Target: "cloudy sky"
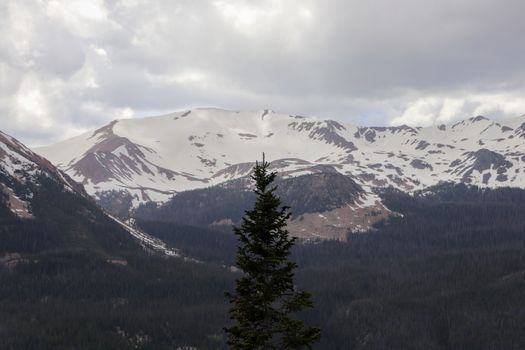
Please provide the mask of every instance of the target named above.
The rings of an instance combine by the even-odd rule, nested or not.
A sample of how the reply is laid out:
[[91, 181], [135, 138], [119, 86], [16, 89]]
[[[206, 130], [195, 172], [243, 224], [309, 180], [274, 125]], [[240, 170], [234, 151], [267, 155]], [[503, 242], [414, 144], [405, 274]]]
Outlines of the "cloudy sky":
[[280, 112], [331, 118], [350, 123], [368, 125], [429, 125], [448, 122], [480, 114], [497, 119], [525, 114], [525, 0], [205, 0], [1, 0], [0, 6], [0, 129], [31, 145], [41, 145], [69, 137], [117, 118], [148, 116], [195, 107], [213, 106], [229, 109], [272, 109]]

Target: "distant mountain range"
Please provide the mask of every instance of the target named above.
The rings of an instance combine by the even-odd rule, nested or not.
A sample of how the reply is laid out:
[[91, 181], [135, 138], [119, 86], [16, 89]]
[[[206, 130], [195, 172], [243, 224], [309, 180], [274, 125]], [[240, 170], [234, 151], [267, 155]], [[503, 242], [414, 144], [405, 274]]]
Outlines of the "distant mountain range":
[[[507, 120], [495, 121], [479, 116], [450, 125], [427, 127], [360, 127], [327, 120], [280, 114], [269, 110], [242, 112], [214, 109], [196, 109], [156, 117], [116, 120], [98, 129], [55, 144], [34, 149], [79, 183], [107, 210], [117, 215], [126, 216], [140, 205], [151, 202], [162, 205], [181, 192], [218, 186], [245, 189], [249, 187], [249, 174], [255, 162], [264, 152], [272, 167], [284, 180], [306, 175], [331, 173], [349, 177], [355, 184], [355, 195], [337, 208], [356, 206], [367, 207], [371, 210], [387, 212], [376, 195], [377, 189], [391, 187], [410, 193], [444, 182], [473, 184], [482, 187], [525, 187], [525, 116]], [[335, 208], [331, 202], [324, 208], [316, 207], [309, 211], [320, 218], [333, 217]], [[357, 226], [326, 219], [333, 225], [349, 228]], [[306, 187], [299, 190], [314, 192], [316, 187]], [[359, 229], [367, 230], [372, 223], [368, 222]], [[229, 216], [218, 222], [229, 222]], [[299, 232], [305, 227], [299, 227], [295, 233]]]

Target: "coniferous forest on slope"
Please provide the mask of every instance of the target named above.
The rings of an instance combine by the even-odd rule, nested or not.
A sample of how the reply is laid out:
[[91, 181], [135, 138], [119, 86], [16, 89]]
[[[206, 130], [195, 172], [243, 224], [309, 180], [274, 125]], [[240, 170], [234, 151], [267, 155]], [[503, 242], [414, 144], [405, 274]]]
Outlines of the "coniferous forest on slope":
[[[377, 230], [368, 234], [349, 235], [348, 242], [322, 242], [296, 245], [292, 257], [299, 265], [296, 278], [299, 286], [313, 293], [315, 307], [302, 316], [308, 323], [322, 328], [322, 339], [314, 348], [328, 349], [524, 349], [525, 342], [525, 191], [517, 189], [481, 190], [460, 185], [435, 187], [431, 193], [411, 196], [393, 190], [382, 193], [387, 208], [403, 214], [377, 226]], [[128, 349], [169, 349], [186, 346], [208, 349], [226, 348], [222, 329], [227, 323], [227, 301], [222, 292], [232, 289], [236, 274], [227, 268], [234, 261], [236, 241], [232, 234], [183, 224], [143, 220], [138, 223], [149, 233], [166, 240], [185, 254], [201, 261], [197, 263], [149, 255], [126, 239], [105, 240], [104, 236], [111, 231], [116, 237], [126, 234], [111, 221], [93, 226], [88, 216], [80, 222], [69, 222], [66, 211], [85, 210], [89, 203], [78, 206], [78, 201], [64, 192], [60, 201], [50, 188], [49, 193], [58, 202], [64, 200], [64, 205], [29, 223], [21, 221], [0, 205], [0, 240], [10, 245], [0, 247], [1, 252], [21, 251], [25, 260], [14, 266], [0, 266], [0, 349]], [[37, 208], [50, 200], [43, 192], [33, 205]], [[108, 257], [125, 260], [127, 265], [108, 262]], [[29, 245], [37, 237], [47, 237], [41, 244]], [[58, 241], [53, 248], [43, 243], [53, 238]]]

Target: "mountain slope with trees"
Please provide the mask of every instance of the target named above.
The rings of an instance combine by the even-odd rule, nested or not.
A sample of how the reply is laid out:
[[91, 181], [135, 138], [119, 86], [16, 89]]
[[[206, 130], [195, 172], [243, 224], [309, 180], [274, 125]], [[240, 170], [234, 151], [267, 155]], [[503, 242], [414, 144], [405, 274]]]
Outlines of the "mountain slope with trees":
[[[377, 230], [366, 234], [350, 234], [347, 242], [327, 241], [314, 244], [301, 244], [294, 247], [292, 259], [298, 263], [297, 280], [299, 285], [314, 293], [315, 311], [305, 313], [305, 320], [322, 327], [323, 337], [316, 348], [323, 349], [472, 349], [519, 349], [525, 346], [522, 336], [525, 317], [522, 306], [525, 302], [525, 191], [518, 189], [484, 189], [462, 185], [446, 184], [410, 196], [396, 190], [383, 191], [383, 202], [404, 217], [394, 217], [376, 226]], [[229, 233], [195, 230], [190, 234], [180, 234], [179, 224], [142, 221], [141, 225], [153, 234], [157, 234], [176, 245], [191, 245], [203, 260], [230, 265], [235, 251], [235, 238]]]
[[117, 349], [142, 348], [169, 349], [186, 346], [219, 347], [223, 345], [222, 326], [227, 321], [223, 292], [233, 281], [232, 273], [223, 268], [166, 256], [133, 237], [127, 228], [107, 215], [83, 192], [82, 188], [69, 179], [48, 162], [5, 134], [0, 134], [0, 349]]
[[[292, 208], [292, 215], [288, 223], [288, 228], [292, 235], [305, 239], [337, 239], [344, 240], [348, 230], [363, 231], [371, 229], [372, 225], [392, 214], [381, 202], [379, 197], [367, 192], [348, 176], [334, 172], [303, 175], [291, 178], [277, 178], [276, 183], [277, 187], [276, 194], [282, 199], [284, 204]], [[168, 222], [185, 225], [205, 227], [213, 229], [231, 231], [232, 225], [238, 224], [246, 209], [254, 204], [255, 197], [245, 184], [246, 178], [225, 182], [223, 185], [183, 192], [180, 193], [163, 205], [152, 203], [142, 205], [132, 213], [134, 217], [143, 220]]]

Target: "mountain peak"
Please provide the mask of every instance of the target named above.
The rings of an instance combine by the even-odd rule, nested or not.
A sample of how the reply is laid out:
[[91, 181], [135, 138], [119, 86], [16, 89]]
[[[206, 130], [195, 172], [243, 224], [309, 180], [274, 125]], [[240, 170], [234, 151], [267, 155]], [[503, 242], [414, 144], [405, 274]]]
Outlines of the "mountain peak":
[[469, 118], [468, 120], [472, 122], [489, 121], [491, 121], [487, 118], [483, 116], [479, 115], [478, 116]]

